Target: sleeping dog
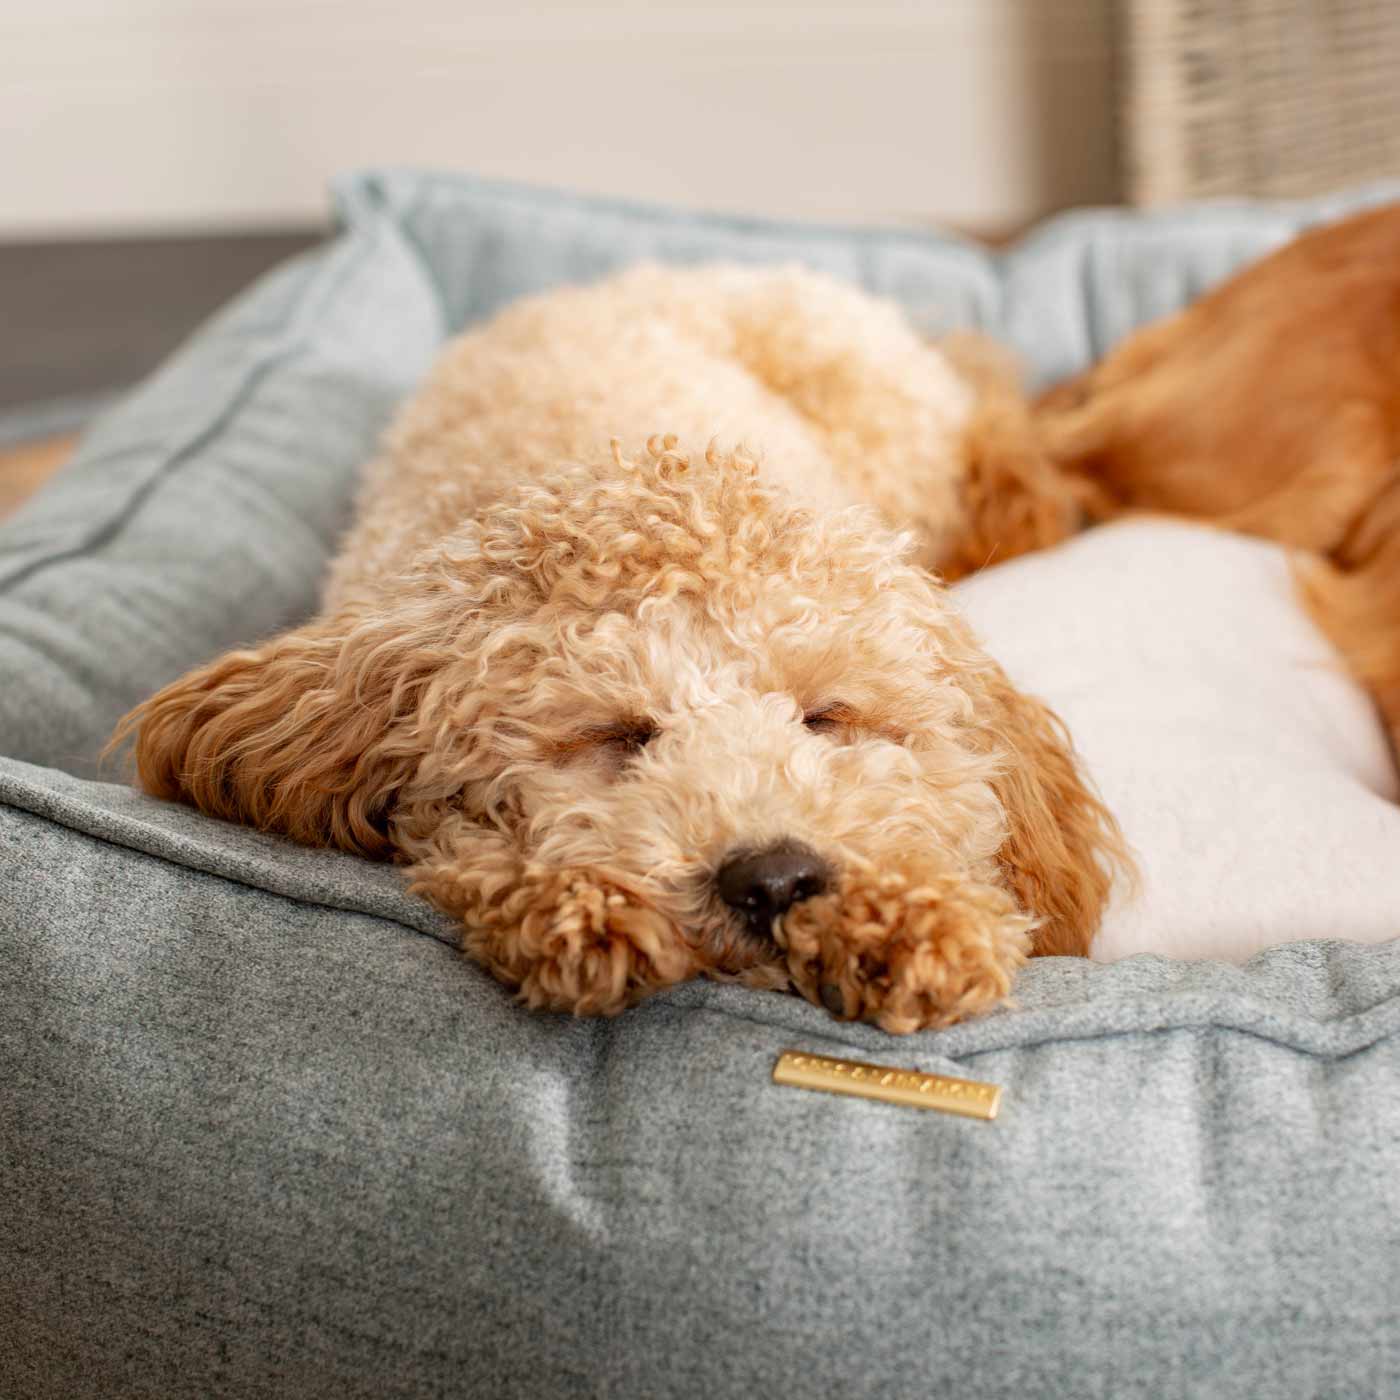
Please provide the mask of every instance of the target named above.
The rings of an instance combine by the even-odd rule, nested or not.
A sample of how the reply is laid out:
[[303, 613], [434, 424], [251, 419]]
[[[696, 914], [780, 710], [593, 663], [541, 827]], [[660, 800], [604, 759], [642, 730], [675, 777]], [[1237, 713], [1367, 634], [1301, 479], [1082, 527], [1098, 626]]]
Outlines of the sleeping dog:
[[951, 358], [920, 340], [895, 309], [828, 278], [793, 269], [642, 267], [612, 281], [531, 298], [453, 342], [368, 469], [355, 524], [332, 568], [320, 616], [284, 636], [219, 658], [161, 691], [127, 718], [144, 787], [220, 817], [402, 865], [416, 890], [460, 920], [464, 948], [533, 1007], [613, 1014], [649, 992], [699, 974], [796, 991], [842, 1017], [868, 1019], [894, 1033], [941, 1025], [1001, 1003], [1028, 954], [1087, 952], [1124, 851], [1113, 820], [1085, 783], [1065, 729], [1042, 703], [1016, 690], [952, 606], [941, 577], [1060, 538], [1075, 526], [1075, 502], [1037, 452], [1020, 396], [980, 355]]

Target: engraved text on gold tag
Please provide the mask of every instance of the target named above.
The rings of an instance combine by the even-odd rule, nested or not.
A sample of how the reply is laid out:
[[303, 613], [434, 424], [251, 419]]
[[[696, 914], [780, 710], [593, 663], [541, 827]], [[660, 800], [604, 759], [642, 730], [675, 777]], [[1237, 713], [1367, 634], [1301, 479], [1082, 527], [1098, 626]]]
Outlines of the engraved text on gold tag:
[[776, 1062], [772, 1076], [775, 1083], [875, 1099], [906, 1106], [932, 1109], [985, 1120], [996, 1118], [1002, 1089], [994, 1084], [853, 1061], [797, 1051], [785, 1051]]

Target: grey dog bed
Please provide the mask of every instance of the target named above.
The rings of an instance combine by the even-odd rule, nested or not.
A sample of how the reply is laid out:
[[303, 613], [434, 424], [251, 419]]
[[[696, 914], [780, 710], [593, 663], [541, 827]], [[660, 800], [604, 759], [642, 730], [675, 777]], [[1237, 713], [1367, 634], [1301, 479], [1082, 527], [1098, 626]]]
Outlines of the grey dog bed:
[[[451, 929], [383, 868], [216, 823], [131, 793], [96, 758], [119, 713], [188, 666], [306, 617], [373, 438], [446, 335], [527, 291], [603, 274], [638, 258], [801, 260], [898, 299], [928, 331], [979, 325], [1018, 346], [1042, 382], [1079, 368], [1134, 326], [1177, 305], [1303, 227], [1398, 191], [1304, 205], [1211, 206], [1148, 217], [1095, 213], [1058, 220], [1000, 259], [930, 233], [809, 229], [685, 214], [391, 171], [352, 178], [338, 189], [342, 236], [263, 280], [91, 432], [75, 463], [0, 532], [0, 1367], [3, 1397], [412, 1396], [1371, 1396], [1393, 1392], [1400, 1356], [1400, 941], [1357, 947], [1336, 927], [1235, 968], [1219, 963], [1041, 961], [1019, 978], [1016, 1009], [900, 1042], [780, 996], [692, 983], [607, 1023], [528, 1014], [451, 948]], [[990, 1124], [773, 1086], [772, 1062], [790, 1047], [1000, 1083], [1003, 1114]]]

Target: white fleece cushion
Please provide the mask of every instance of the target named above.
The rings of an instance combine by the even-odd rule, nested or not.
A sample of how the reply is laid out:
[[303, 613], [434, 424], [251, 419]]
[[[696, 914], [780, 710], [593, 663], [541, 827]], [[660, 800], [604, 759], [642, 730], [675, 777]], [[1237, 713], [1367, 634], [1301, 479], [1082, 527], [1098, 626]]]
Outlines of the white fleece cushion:
[[1388, 740], [1370, 701], [1296, 601], [1286, 553], [1269, 543], [1173, 521], [1146, 519], [1100, 528], [1049, 552], [1010, 563], [960, 584], [956, 591], [968, 618], [1019, 687], [1048, 701], [1068, 725], [1085, 764], [1138, 856], [1143, 881], [1137, 896], [1119, 887], [1092, 951], [1106, 962], [1143, 952], [1242, 961], [1267, 945], [1329, 937], [1376, 944], [1400, 936], [1400, 788]]

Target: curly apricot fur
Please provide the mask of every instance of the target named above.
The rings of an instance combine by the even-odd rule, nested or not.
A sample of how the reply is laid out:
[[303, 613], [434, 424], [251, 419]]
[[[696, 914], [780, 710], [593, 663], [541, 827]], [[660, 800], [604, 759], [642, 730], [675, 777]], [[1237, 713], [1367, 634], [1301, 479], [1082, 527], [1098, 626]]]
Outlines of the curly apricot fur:
[[[128, 716], [140, 779], [149, 791], [304, 841], [402, 863], [414, 889], [462, 921], [464, 948], [533, 1007], [613, 1014], [653, 990], [701, 974], [814, 995], [839, 984], [845, 1010], [899, 1032], [946, 1023], [1004, 1000], [1026, 951], [1087, 952], [1121, 848], [1112, 820], [1085, 786], [1062, 728], [987, 658], [928, 566], [955, 555], [978, 516], [966, 466], [977, 454], [975, 391], [890, 308], [826, 278], [794, 270], [641, 268], [614, 282], [529, 300], [453, 343], [419, 396], [405, 407], [367, 477], [357, 522], [335, 563], [321, 617], [261, 647], [225, 656], [168, 687]], [[838, 874], [833, 892], [794, 910], [782, 928], [754, 930], [718, 897], [714, 875], [728, 852], [788, 840], [806, 843]]]

